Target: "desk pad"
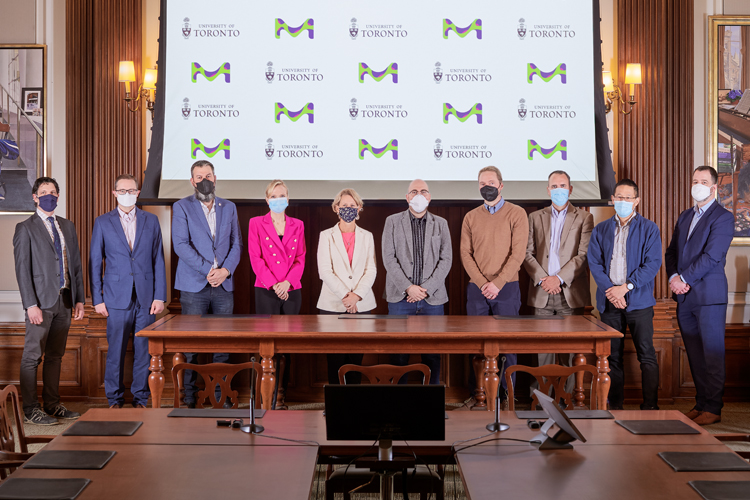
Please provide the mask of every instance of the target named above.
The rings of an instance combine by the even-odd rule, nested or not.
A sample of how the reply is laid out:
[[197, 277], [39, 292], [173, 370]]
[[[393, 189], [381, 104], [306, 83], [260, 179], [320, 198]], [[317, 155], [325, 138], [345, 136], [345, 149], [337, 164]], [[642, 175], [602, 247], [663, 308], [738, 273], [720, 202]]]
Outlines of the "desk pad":
[[0, 484], [0, 500], [74, 500], [90, 482], [90, 479], [80, 478], [69, 479], [25, 478], [16, 478], [10, 477]]
[[692, 472], [729, 471], [746, 471], [750, 470], [750, 463], [746, 462], [743, 458], [732, 452], [661, 452], [657, 454], [661, 458], [677, 472], [681, 472], [688, 471]]
[[662, 435], [685, 434], [700, 434], [700, 431], [679, 420], [616, 420], [615, 422], [629, 431], [634, 434], [641, 435]]
[[22, 465], [24, 469], [91, 469], [98, 470], [103, 468], [117, 452], [113, 451], [74, 450], [42, 450], [36, 454]]
[[79, 421], [75, 423], [62, 434], [64, 436], [132, 436], [144, 422], [138, 421]]
[[743, 500], [748, 498], [748, 493], [750, 490], [750, 481], [690, 481], [688, 484], [696, 490], [704, 500]]

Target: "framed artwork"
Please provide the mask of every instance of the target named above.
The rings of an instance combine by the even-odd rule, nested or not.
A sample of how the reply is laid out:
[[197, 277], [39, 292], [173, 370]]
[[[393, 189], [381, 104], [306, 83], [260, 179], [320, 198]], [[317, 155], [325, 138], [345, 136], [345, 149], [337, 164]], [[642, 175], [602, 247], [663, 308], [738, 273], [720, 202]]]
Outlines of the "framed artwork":
[[43, 88], [30, 87], [22, 88], [21, 96], [21, 100], [23, 111], [30, 115], [39, 116], [43, 109]]
[[[0, 97], [0, 215], [33, 213], [36, 209], [31, 196], [31, 188], [35, 179], [48, 173], [45, 111], [46, 107], [46, 46], [34, 44], [0, 44]], [[14, 79], [9, 75], [18, 75]]]

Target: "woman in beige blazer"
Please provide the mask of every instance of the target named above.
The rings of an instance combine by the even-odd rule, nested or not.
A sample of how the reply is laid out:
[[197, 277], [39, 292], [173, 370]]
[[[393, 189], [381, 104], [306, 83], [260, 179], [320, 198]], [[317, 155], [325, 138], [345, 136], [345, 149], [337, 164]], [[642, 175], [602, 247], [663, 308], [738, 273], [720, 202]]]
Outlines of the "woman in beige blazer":
[[[342, 189], [332, 203], [333, 211], [339, 216], [339, 222], [332, 228], [322, 231], [320, 235], [317, 256], [319, 274], [323, 284], [317, 306], [320, 314], [365, 313], [376, 307], [376, 301], [372, 289], [376, 274], [375, 248], [373, 234], [356, 225], [363, 208], [363, 202], [354, 189]], [[338, 371], [343, 364], [361, 364], [363, 354], [327, 354], [329, 384], [339, 384]], [[347, 375], [347, 383], [359, 383], [359, 374]]]

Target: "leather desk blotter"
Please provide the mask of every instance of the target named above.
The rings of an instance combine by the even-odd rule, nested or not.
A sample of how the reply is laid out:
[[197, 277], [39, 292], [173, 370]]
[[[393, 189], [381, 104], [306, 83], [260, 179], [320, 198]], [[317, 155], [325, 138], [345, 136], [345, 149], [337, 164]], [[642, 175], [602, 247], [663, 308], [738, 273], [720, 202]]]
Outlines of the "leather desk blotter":
[[662, 435], [685, 434], [699, 434], [700, 431], [679, 420], [616, 420], [615, 422], [629, 431], [634, 434], [647, 435]]
[[661, 452], [657, 454], [677, 472], [688, 472], [733, 471], [746, 471], [750, 470], [750, 464], [742, 458], [736, 454], [731, 452]]
[[[170, 411], [168, 417], [208, 418], [244, 418], [249, 420], [250, 416], [249, 412], [249, 408], [243, 409], [225, 409], [221, 408], [217, 409], [209, 408], [198, 409], [181, 408]], [[263, 417], [267, 411], [264, 409], [254, 409], [254, 415], [256, 419], [264, 418]]]
[[389, 315], [367, 314], [342, 314], [338, 316], [338, 319], [386, 319], [390, 320], [397, 319], [401, 320], [404, 319], [408, 319], [408, 315]]
[[[615, 417], [607, 410], [565, 410], [564, 412], [568, 418], [573, 419], [614, 419]], [[550, 417], [543, 411], [539, 410], [537, 411], [515, 411], [517, 418], [522, 419], [546, 419]]]
[[79, 421], [74, 424], [61, 435], [65, 436], [132, 436], [143, 423], [140, 421]]
[[80, 478], [71, 479], [23, 478], [16, 478], [10, 477], [0, 484], [0, 500], [74, 500], [90, 482], [90, 479]]
[[748, 493], [750, 490], [750, 481], [690, 481], [689, 483], [701, 496], [704, 500], [744, 500], [748, 498]]
[[34, 455], [33, 457], [24, 463], [23, 469], [102, 469], [111, 459], [117, 453], [113, 451], [74, 450], [42, 450]]

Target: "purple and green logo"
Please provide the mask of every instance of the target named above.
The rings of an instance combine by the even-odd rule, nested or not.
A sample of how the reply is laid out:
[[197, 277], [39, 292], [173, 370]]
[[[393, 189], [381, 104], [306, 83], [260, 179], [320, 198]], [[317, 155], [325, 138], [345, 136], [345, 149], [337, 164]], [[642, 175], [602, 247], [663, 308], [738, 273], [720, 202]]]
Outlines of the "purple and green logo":
[[220, 75], [224, 75], [225, 81], [226, 83], [230, 83], [230, 62], [223, 63], [216, 71], [208, 71], [196, 62], [192, 62], [192, 82], [197, 84], [197, 78], [199, 74], [204, 76], [209, 81], [213, 81]]
[[443, 38], [448, 40], [448, 33], [452, 31], [457, 34], [460, 38], [464, 38], [473, 31], [476, 32], [477, 39], [482, 39], [482, 19], [476, 19], [468, 26], [464, 28], [457, 27], [450, 19], [445, 18], [443, 21]]
[[528, 140], [528, 160], [534, 160], [533, 155], [535, 151], [546, 159], [551, 158], [555, 153], [560, 152], [562, 161], [567, 161], [567, 140], [561, 140], [552, 148], [547, 149], [542, 147], [534, 140]]
[[392, 83], [398, 83], [398, 63], [391, 63], [384, 71], [373, 71], [366, 63], [359, 63], [359, 68], [358, 75], [360, 83], [364, 83], [364, 78], [366, 74], [369, 74], [375, 81], [380, 82], [388, 75], [392, 75]]
[[560, 75], [562, 84], [566, 84], [566, 64], [564, 63], [559, 64], [553, 71], [547, 72], [541, 71], [534, 63], [527, 63], [527, 81], [529, 84], [533, 83], [533, 78], [535, 75], [542, 79], [545, 82], [550, 82], [555, 76]]
[[286, 31], [291, 36], [297, 38], [303, 31], [307, 31], [309, 39], [314, 39], [314, 20], [311, 18], [307, 19], [303, 24], [297, 27], [291, 27], [280, 18], [275, 18], [275, 38], [279, 39], [282, 31]]
[[359, 139], [359, 159], [363, 160], [364, 158], [365, 151], [368, 151], [377, 158], [381, 158], [387, 151], [392, 151], [392, 157], [394, 160], [398, 160], [398, 140], [394, 139], [387, 143], [384, 147], [380, 148], [373, 147], [365, 139]]
[[298, 121], [303, 115], [307, 115], [309, 123], [314, 123], [314, 105], [312, 102], [308, 103], [299, 111], [292, 111], [287, 108], [280, 102], [276, 102], [274, 114], [276, 123], [280, 123], [281, 116], [285, 115], [293, 122]]
[[207, 147], [197, 139], [193, 138], [191, 141], [191, 158], [196, 160], [198, 151], [202, 151], [208, 158], [212, 158], [220, 151], [224, 151], [224, 156], [226, 160], [230, 159], [230, 139], [223, 139], [216, 147]]
[[473, 106], [468, 111], [464, 112], [459, 111], [453, 107], [450, 103], [443, 103], [443, 122], [448, 125], [448, 118], [452, 115], [462, 123], [467, 121], [472, 116], [476, 116], [477, 124], [482, 124], [482, 103], [477, 103]]

